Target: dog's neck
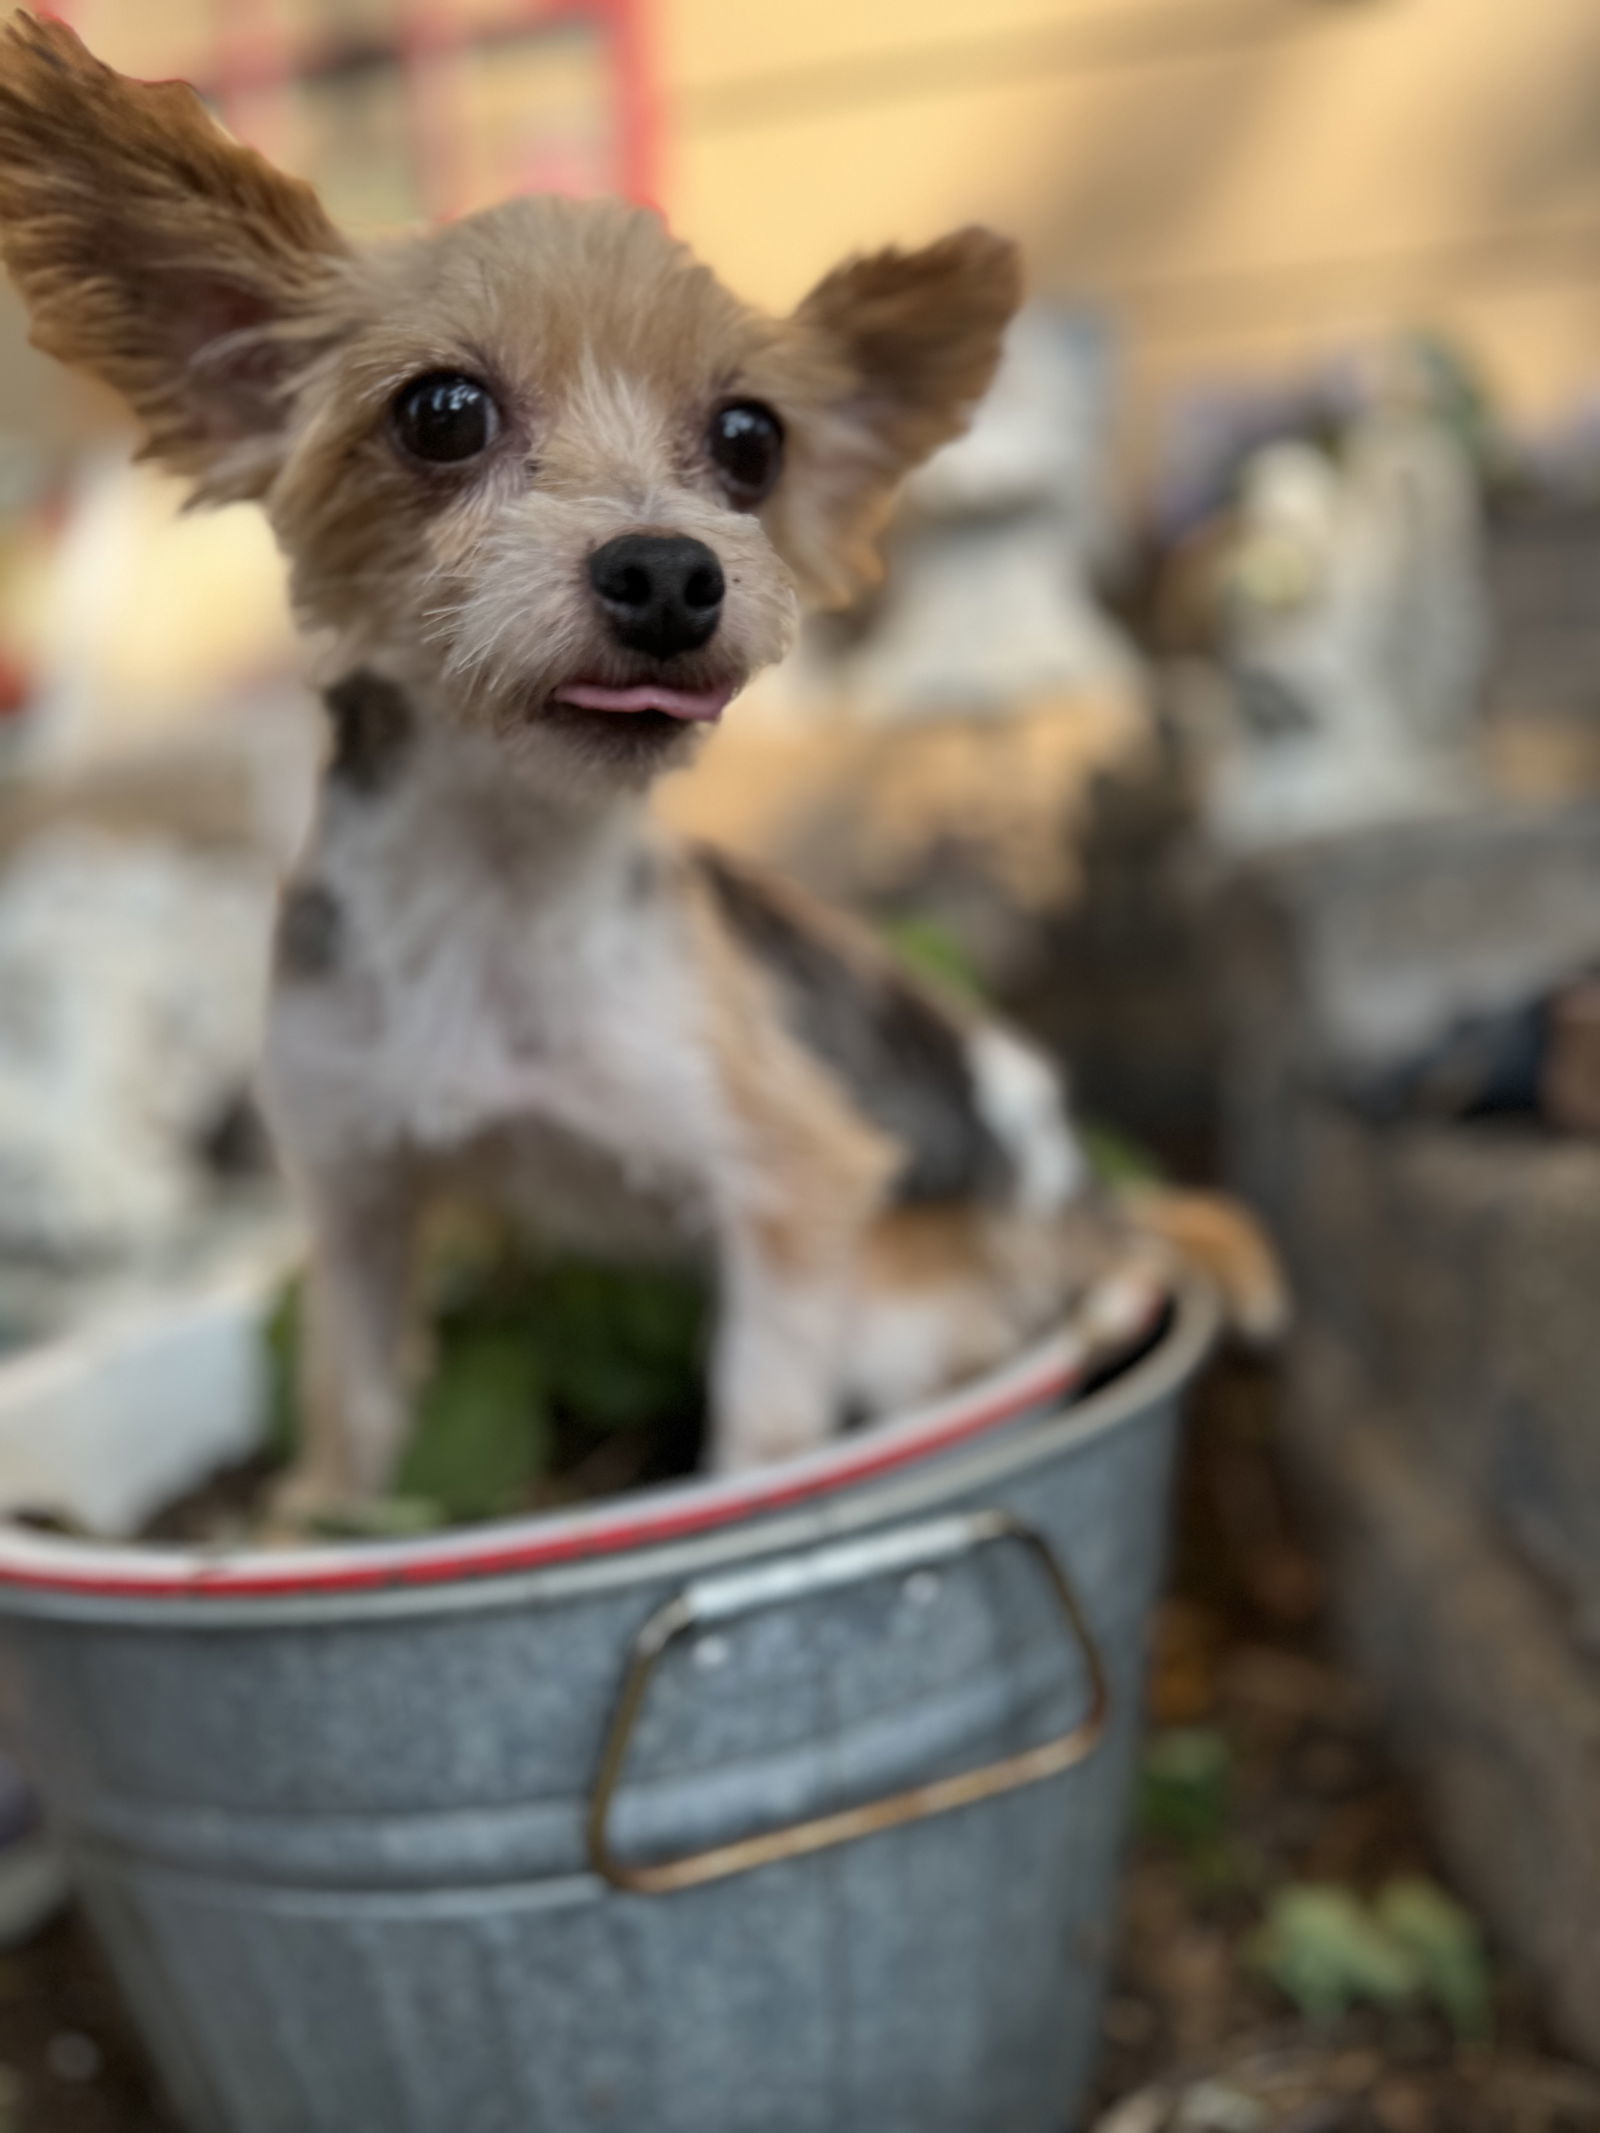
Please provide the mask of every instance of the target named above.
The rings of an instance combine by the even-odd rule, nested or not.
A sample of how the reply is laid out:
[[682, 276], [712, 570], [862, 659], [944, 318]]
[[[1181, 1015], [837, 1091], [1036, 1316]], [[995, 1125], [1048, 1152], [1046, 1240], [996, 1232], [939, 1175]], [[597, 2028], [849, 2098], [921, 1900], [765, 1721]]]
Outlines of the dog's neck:
[[392, 682], [370, 667], [362, 672], [378, 689], [366, 703], [328, 691], [334, 734], [320, 813], [319, 842], [336, 841], [351, 858], [363, 858], [404, 896], [435, 866], [455, 877], [500, 885], [517, 904], [604, 892], [626, 879], [642, 846], [654, 839], [646, 792], [542, 775], [542, 765], [493, 735], [462, 723], [436, 691], [412, 681]]

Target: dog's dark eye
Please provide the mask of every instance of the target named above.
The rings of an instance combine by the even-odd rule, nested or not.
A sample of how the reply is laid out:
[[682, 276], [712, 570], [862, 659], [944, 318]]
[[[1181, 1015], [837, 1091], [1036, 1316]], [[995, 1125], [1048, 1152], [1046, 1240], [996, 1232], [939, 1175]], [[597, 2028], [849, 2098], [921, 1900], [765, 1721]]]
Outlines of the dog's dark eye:
[[784, 435], [780, 420], [769, 408], [757, 402], [732, 402], [718, 409], [712, 418], [708, 438], [709, 451], [732, 501], [742, 509], [751, 509], [765, 498], [775, 486], [782, 466]]
[[437, 371], [418, 378], [402, 389], [394, 404], [394, 426], [402, 444], [413, 456], [432, 463], [455, 463], [471, 459], [485, 450], [496, 434], [500, 411], [485, 385], [466, 375]]

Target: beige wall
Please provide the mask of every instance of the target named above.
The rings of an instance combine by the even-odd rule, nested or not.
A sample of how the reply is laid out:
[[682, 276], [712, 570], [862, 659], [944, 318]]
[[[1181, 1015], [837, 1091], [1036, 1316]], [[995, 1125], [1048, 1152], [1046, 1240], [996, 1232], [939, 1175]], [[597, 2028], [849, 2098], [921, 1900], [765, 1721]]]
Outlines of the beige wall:
[[[1300, 353], [1392, 322], [1434, 321], [1466, 332], [1515, 407], [1536, 410], [1569, 398], [1600, 368], [1600, 0], [644, 0], [665, 95], [663, 196], [676, 224], [750, 295], [783, 305], [844, 250], [981, 216], [1024, 236], [1040, 286], [1105, 301], [1127, 333], [1134, 409], [1146, 415], [1183, 379], [1291, 364]], [[0, 295], [0, 424], [74, 432], [96, 402], [64, 398], [49, 369], [26, 352], [12, 299]]]
[[1469, 334], [1513, 406], [1536, 411], [1581, 390], [1600, 368], [1600, 7], [1592, 0], [817, 0], [659, 0], [658, 52], [669, 94], [664, 193], [675, 222], [750, 294], [784, 303], [845, 249], [980, 216], [1023, 235], [1040, 286], [1106, 301], [1127, 333], [1136, 402], [1146, 409], [1185, 377], [1288, 364], [1299, 352], [1391, 323], [1436, 322]]

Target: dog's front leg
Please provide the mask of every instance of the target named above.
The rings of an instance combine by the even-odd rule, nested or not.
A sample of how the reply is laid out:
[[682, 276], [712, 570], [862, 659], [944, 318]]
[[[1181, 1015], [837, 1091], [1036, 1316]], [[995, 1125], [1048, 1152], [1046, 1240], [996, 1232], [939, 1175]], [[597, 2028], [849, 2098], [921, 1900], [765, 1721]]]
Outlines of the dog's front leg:
[[390, 1485], [409, 1422], [408, 1355], [418, 1203], [414, 1180], [399, 1162], [316, 1179], [305, 1196], [313, 1224], [299, 1360], [301, 1431], [299, 1455], [280, 1495], [279, 1511], [289, 1521], [341, 1504], [370, 1500]]
[[838, 1424], [843, 1342], [855, 1240], [852, 1234], [829, 1233], [807, 1239], [805, 1249], [778, 1249], [770, 1233], [741, 1225], [722, 1242], [719, 1319], [711, 1366], [711, 1466], [719, 1473], [739, 1472], [811, 1451], [826, 1441]]

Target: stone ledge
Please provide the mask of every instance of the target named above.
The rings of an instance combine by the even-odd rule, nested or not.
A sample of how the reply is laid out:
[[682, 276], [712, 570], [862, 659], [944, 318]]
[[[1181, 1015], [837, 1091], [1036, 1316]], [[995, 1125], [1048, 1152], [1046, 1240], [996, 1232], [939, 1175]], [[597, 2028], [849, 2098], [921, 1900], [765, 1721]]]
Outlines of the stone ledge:
[[1327, 839], [1241, 868], [1219, 895], [1215, 919], [1231, 1063], [1245, 1067], [1257, 1051], [1299, 1075], [1384, 1068], [1430, 1041], [1457, 1018], [1518, 1003], [1600, 955], [1600, 804], [1553, 807], [1499, 805]]
[[1561, 1585], [1580, 1625], [1600, 1643], [1600, 1147], [1491, 1125], [1371, 1128], [1336, 1108], [1307, 1102], [1293, 1113], [1297, 1153], [1289, 1207], [1278, 1209], [1293, 1248], [1300, 1322], [1348, 1360], [1352, 1415], [1377, 1401], [1412, 1453], [1468, 1500], [1501, 1538]]
[[1569, 2047], [1600, 2064], [1600, 1676], [1578, 1657], [1544, 1591], [1495, 1542], [1468, 1505], [1440, 1483], [1381, 1420], [1342, 1359], [1306, 1334], [1297, 1345], [1298, 1408], [1304, 1422], [1293, 1447], [1328, 1525], [1337, 1568], [1337, 1603], [1345, 1637], [1384, 1706], [1388, 1725], [1432, 1803], [1441, 1851], [1519, 1951], [1541, 1989], [1549, 2022]]

